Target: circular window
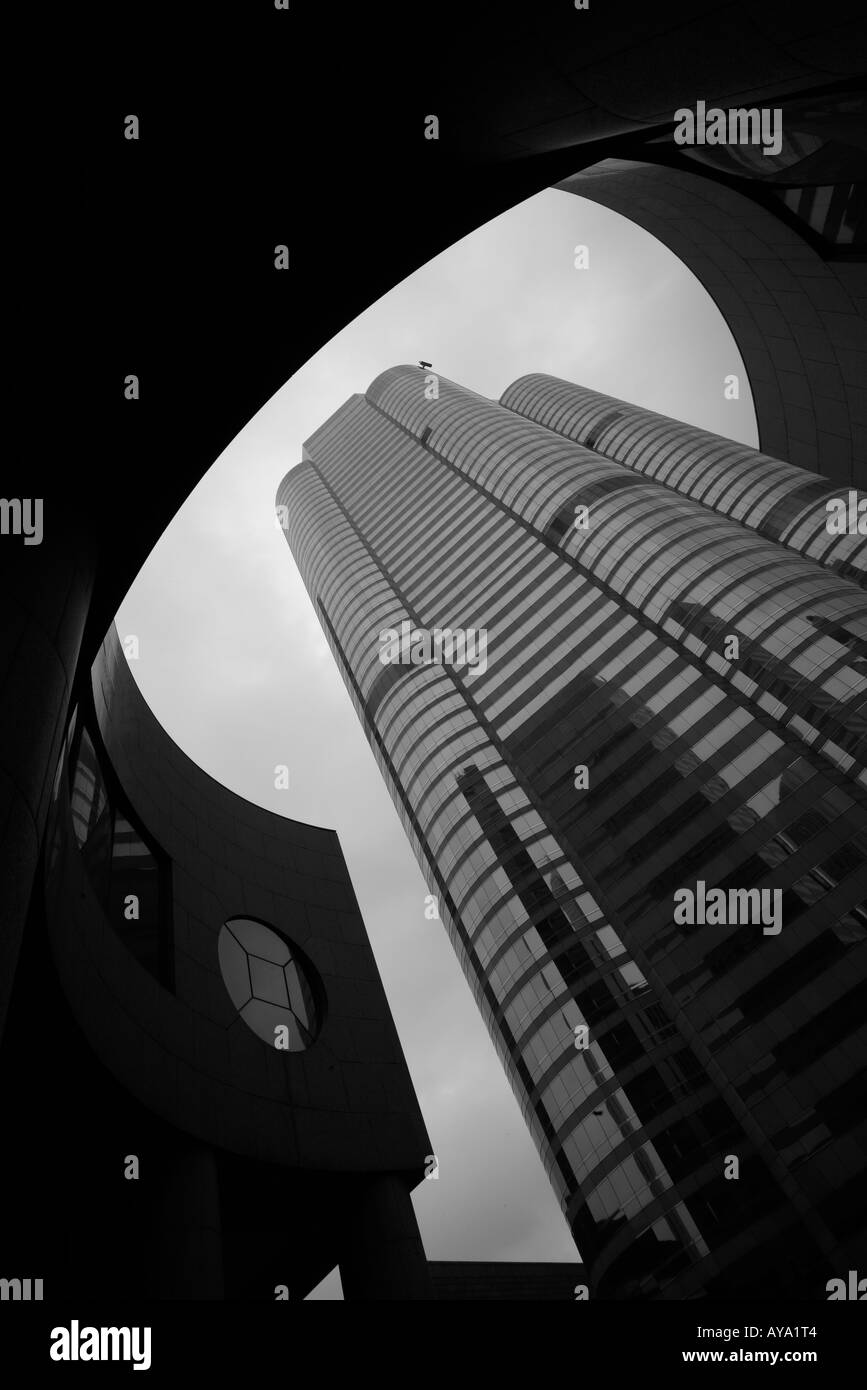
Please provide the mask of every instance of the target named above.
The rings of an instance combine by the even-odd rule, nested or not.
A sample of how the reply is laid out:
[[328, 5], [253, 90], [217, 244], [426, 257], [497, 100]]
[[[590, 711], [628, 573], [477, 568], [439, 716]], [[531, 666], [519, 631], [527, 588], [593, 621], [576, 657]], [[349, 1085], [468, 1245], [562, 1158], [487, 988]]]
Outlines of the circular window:
[[[233, 918], [224, 924], [218, 939], [218, 953], [221, 973], [228, 992], [245, 1023], [263, 1040], [274, 1046], [279, 1037], [281, 1047], [291, 1051], [301, 1051], [311, 1046], [321, 1027], [322, 1011], [316, 1000], [324, 998], [321, 981], [310, 963], [299, 949], [264, 924], [248, 918]], [[287, 1031], [278, 1035], [276, 1029], [284, 1027]]]

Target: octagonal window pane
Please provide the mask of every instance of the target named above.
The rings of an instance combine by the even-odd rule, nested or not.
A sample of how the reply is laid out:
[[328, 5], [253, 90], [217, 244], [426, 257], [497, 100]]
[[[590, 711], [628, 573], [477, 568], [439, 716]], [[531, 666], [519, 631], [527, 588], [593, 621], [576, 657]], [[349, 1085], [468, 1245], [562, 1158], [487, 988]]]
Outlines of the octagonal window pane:
[[284, 972], [280, 966], [251, 954], [249, 960], [253, 997], [286, 1007], [289, 1003]]

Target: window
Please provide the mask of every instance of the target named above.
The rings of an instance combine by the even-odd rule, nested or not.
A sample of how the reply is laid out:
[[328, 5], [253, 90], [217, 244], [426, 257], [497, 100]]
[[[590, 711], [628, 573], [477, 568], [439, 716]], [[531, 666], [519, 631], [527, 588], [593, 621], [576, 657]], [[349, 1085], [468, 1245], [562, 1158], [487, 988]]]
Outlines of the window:
[[296, 1052], [310, 1048], [320, 1030], [323, 1016], [324, 990], [315, 969], [298, 948], [268, 926], [250, 918], [232, 918], [225, 923], [218, 939], [218, 957], [224, 984], [242, 1019], [259, 1038], [273, 1046], [277, 1046], [277, 1028], [285, 1027], [286, 1050]]
[[81, 726], [70, 762], [72, 826], [91, 885], [113, 929], [140, 964], [168, 989], [173, 989], [173, 958], [171, 942], [169, 862], [133, 821], [131, 809], [122, 804], [121, 794], [101, 762], [89, 728]]

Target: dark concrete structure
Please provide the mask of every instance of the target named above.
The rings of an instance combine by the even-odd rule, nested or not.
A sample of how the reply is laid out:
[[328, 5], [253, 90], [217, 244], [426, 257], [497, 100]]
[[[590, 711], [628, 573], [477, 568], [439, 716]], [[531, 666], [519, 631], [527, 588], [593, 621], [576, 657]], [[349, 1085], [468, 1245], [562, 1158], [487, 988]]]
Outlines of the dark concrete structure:
[[574, 1301], [582, 1283], [583, 1267], [579, 1264], [540, 1262], [512, 1263], [431, 1261], [428, 1266], [436, 1299], [443, 1301]]
[[709, 176], [709, 171], [609, 159], [564, 181], [557, 187], [604, 205], [646, 228], [681, 259], [715, 300], [731, 330], [744, 361], [756, 411], [761, 450], [849, 487], [867, 488], [867, 264], [825, 257], [794, 227], [738, 189]]
[[[2, 1190], [16, 1199], [4, 1212], [4, 1267], [39, 1267], [47, 1300], [115, 1292], [162, 1298], [273, 1299], [278, 1285], [300, 1299], [338, 1262], [351, 1298], [426, 1298], [431, 1292], [409, 1192], [421, 1178], [430, 1146], [335, 832], [280, 818], [229, 793], [180, 752], [152, 716], [137, 689], [113, 628], [93, 669], [93, 704], [82, 690], [55, 779], [46, 855], [44, 921], [32, 931], [16, 982], [2, 1062], [6, 1145], [2, 1161]], [[265, 925], [290, 944], [315, 992], [313, 1043], [300, 1050], [278, 1050], [268, 1026], [256, 1031], [234, 1004], [222, 975], [217, 941], [224, 923], [239, 918]], [[253, 989], [263, 998], [274, 987], [267, 964], [254, 962]], [[33, 1074], [51, 1076], [47, 1094], [34, 1107]], [[140, 1162], [138, 1179], [124, 1176], [132, 1156]]]
[[822, 8], [740, 0], [717, 7], [698, 0], [668, 0], [664, 6], [626, 5], [613, 12], [593, 3], [580, 13], [571, 5], [541, 4], [530, 10], [517, 2], [500, 8], [496, 28], [487, 14], [461, 11], [455, 25], [461, 39], [444, 74], [444, 87], [458, 126], [457, 136], [468, 150], [482, 148], [500, 158], [548, 154], [586, 143], [591, 138], [655, 133], [669, 124], [675, 109], [703, 98], [709, 106], [782, 105], [804, 91], [824, 92], [864, 73], [866, 57], [864, 16], [847, 0], [832, 0]]

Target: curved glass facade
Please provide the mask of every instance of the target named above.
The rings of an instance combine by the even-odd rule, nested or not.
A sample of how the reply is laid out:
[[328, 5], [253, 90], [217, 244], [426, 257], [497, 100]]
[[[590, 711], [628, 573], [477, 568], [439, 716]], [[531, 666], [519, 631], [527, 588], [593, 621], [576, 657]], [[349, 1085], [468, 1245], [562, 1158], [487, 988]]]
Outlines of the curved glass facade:
[[[660, 417], [615, 402], [546, 377], [522, 378], [497, 403], [409, 366], [388, 370], [315, 432], [278, 494], [289, 541], [374, 752], [583, 1256], [595, 1297], [818, 1296], [864, 1226], [867, 885], [867, 600], [852, 578], [858, 545], [834, 555], [796, 553], [790, 525], [774, 536], [764, 524], [800, 470]], [[779, 891], [783, 930], [766, 935], [758, 925], [675, 924], [673, 895], [700, 883], [738, 893]], [[485, 632], [486, 661], [382, 661], [384, 631]], [[737, 1182], [724, 1176], [730, 1156], [741, 1165]]]
[[670, 420], [656, 413], [549, 376], [536, 374], [517, 379], [502, 396], [501, 404], [554, 431], [680, 493], [774, 541], [778, 542], [865, 586], [867, 582], [867, 543], [856, 534], [828, 534], [826, 501], [847, 496], [848, 490], [815, 474], [699, 428]]

